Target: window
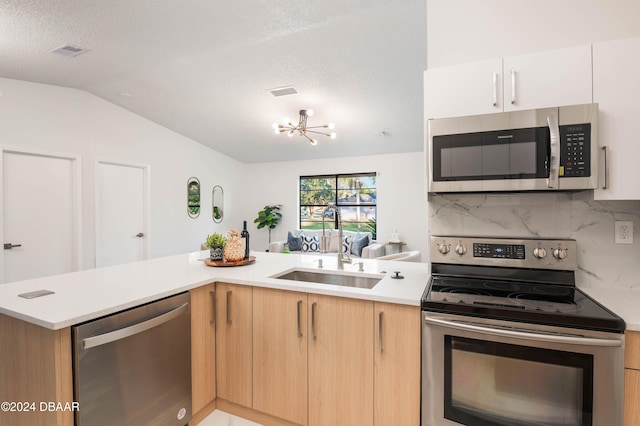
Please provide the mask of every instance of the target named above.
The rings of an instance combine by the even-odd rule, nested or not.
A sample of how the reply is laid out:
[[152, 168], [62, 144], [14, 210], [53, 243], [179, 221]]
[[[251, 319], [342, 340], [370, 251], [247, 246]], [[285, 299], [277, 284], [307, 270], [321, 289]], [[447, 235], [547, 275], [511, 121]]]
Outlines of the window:
[[[376, 179], [376, 173], [360, 173], [355, 174], [300, 176], [300, 229], [322, 229], [322, 213], [327, 204], [331, 202], [336, 204], [339, 208], [343, 229], [353, 231], [368, 231], [373, 233], [373, 239], [376, 238], [377, 198]], [[328, 212], [325, 218], [325, 226], [332, 228], [337, 228], [337, 221], [332, 212]]]

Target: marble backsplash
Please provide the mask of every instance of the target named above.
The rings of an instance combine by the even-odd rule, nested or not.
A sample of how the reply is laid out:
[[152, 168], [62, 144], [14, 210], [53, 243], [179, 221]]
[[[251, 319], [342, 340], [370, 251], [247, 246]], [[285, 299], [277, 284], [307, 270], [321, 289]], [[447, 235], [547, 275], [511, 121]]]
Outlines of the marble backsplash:
[[[430, 235], [473, 236], [527, 238], [546, 238], [575, 239], [578, 247], [578, 270], [576, 274], [577, 285], [583, 287], [612, 287], [623, 288], [640, 287], [640, 236], [638, 232], [640, 223], [640, 201], [585, 201], [574, 199], [580, 197], [569, 193], [549, 193], [493, 194], [433, 194], [428, 202]], [[614, 224], [616, 220], [630, 221], [634, 222], [634, 245], [614, 244]]]

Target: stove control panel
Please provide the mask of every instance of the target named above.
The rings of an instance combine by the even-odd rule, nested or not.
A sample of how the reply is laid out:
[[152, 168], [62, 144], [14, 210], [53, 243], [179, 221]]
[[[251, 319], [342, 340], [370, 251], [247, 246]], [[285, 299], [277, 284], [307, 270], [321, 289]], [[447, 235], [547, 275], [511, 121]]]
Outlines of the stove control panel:
[[431, 263], [438, 263], [459, 264], [485, 266], [504, 266], [543, 269], [577, 270], [577, 248], [575, 240], [542, 239], [518, 239], [496, 238], [440, 236], [433, 236], [431, 240]]

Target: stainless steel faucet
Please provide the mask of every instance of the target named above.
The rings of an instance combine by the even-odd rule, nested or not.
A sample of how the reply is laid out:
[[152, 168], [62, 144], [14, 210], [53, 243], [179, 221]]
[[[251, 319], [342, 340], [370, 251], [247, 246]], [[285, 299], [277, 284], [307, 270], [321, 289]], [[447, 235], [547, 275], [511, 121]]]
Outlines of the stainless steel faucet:
[[338, 224], [338, 240], [339, 238], [338, 247], [338, 269], [344, 269], [343, 266], [344, 263], [351, 263], [352, 260], [348, 252], [343, 254], [342, 245], [343, 234], [341, 218], [338, 207], [333, 203], [328, 203], [328, 205], [323, 209], [322, 214], [322, 225], [321, 248], [322, 253], [327, 253], [327, 238], [325, 235], [325, 216], [327, 211], [333, 211], [336, 216]]

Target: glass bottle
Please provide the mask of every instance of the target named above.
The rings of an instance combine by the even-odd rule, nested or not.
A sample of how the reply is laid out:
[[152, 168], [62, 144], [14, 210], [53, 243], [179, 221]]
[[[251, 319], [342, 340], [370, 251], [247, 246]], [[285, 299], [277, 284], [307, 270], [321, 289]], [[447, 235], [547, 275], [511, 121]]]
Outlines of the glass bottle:
[[245, 240], [245, 254], [244, 259], [248, 259], [250, 254], [249, 239], [250, 237], [249, 233], [247, 229], [247, 221], [243, 221], [243, 229], [241, 232], [241, 237], [246, 239]]

